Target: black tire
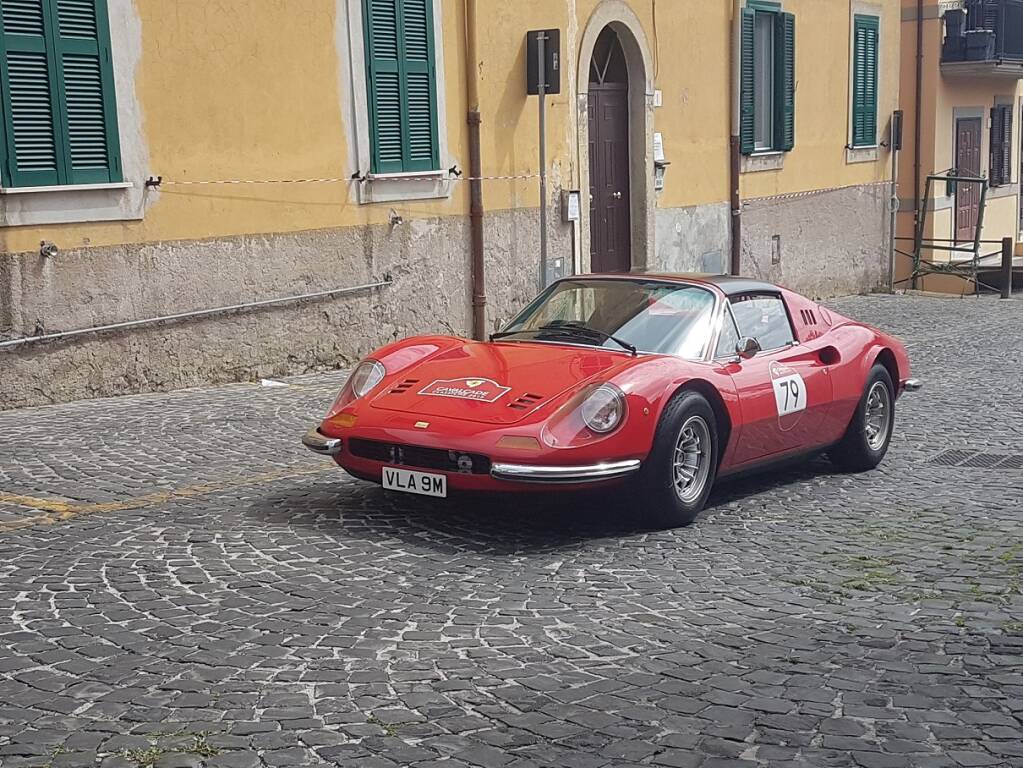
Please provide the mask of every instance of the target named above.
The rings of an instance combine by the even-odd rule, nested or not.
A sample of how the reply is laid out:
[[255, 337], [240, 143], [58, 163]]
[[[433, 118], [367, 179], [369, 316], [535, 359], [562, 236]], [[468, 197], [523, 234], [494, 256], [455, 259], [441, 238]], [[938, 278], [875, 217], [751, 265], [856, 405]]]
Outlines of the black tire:
[[[717, 472], [719, 453], [717, 426], [713, 410], [707, 400], [696, 391], [684, 390], [673, 397], [664, 410], [656, 430], [651, 451], [642, 467], [635, 486], [641, 501], [645, 522], [654, 527], [665, 528], [684, 526], [692, 522], [703, 508], [713, 486]], [[696, 472], [702, 483], [698, 489], [691, 485], [686, 493], [676, 486], [675, 455], [685, 429], [709, 444], [700, 446], [699, 468]]]
[[[895, 420], [895, 391], [891, 376], [883, 365], [876, 363], [869, 372], [863, 394], [841, 441], [828, 452], [833, 463], [846, 471], [859, 472], [874, 469], [882, 461], [888, 450]], [[882, 429], [877, 430], [877, 420], [869, 421], [872, 413], [876, 413], [877, 402], [872, 400], [872, 395], [878, 387], [883, 387], [885, 392], [876, 391], [877, 396], [881, 397], [887, 409], [886, 423]]]

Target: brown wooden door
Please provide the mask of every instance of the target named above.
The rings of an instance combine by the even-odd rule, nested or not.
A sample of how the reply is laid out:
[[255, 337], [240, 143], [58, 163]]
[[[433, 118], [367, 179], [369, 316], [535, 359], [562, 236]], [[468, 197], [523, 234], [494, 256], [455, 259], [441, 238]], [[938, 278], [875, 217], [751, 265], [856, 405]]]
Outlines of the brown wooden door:
[[[980, 177], [981, 165], [982, 120], [978, 118], [962, 118], [956, 120], [956, 150], [955, 167], [956, 175]], [[972, 242], [975, 238], [976, 228], [979, 218], [981, 189], [979, 183], [961, 183], [956, 184], [955, 203], [956, 218], [955, 225], [955, 241], [960, 242]]]
[[628, 90], [625, 84], [611, 84], [597, 85], [591, 83], [588, 98], [590, 189], [590, 234], [591, 268], [592, 272], [628, 272], [631, 268], [631, 238], [628, 103]]

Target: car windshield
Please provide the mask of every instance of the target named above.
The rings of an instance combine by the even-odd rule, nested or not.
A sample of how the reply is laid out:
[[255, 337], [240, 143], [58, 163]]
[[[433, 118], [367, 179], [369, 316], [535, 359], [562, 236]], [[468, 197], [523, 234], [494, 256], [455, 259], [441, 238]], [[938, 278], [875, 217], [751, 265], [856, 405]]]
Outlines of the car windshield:
[[538, 340], [561, 341], [613, 348], [674, 355], [689, 359], [702, 358], [712, 335], [712, 322], [715, 299], [711, 291], [696, 285], [652, 280], [601, 279], [560, 280], [546, 290], [508, 325], [504, 332], [495, 336]]

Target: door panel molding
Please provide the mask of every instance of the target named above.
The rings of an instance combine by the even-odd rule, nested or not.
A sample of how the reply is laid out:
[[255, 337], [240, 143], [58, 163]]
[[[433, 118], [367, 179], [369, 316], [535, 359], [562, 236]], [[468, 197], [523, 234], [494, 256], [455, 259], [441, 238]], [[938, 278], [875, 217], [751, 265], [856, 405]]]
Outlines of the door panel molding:
[[[981, 117], [957, 115], [955, 119], [954, 148], [954, 167], [959, 175], [980, 175], [983, 170], [983, 132], [984, 122]], [[972, 242], [976, 235], [976, 228], [979, 218], [980, 187], [976, 184], [960, 184], [956, 188], [955, 193], [953, 231], [956, 242]]]
[[590, 170], [590, 242], [591, 272], [628, 272], [631, 267], [631, 180], [629, 170], [629, 142], [628, 89], [624, 84], [592, 86], [588, 98], [591, 117], [589, 122]]

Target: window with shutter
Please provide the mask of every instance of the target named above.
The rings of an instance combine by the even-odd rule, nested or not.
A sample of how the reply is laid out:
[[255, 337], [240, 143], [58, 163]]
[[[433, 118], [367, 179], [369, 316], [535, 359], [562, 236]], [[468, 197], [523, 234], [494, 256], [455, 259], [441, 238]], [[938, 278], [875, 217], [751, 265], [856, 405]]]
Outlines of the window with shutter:
[[879, 20], [877, 16], [858, 15], [854, 16], [853, 58], [852, 148], [877, 146], [878, 67], [879, 45]]
[[740, 100], [740, 151], [746, 155], [762, 152], [790, 151], [794, 145], [795, 93], [795, 16], [781, 11], [781, 4], [767, 0], [747, 0], [741, 19]]
[[437, 101], [432, 0], [363, 0], [367, 63], [372, 173], [379, 174], [435, 170], [439, 168], [439, 148], [436, 107]]
[[1013, 108], [1011, 104], [996, 105], [991, 111], [990, 161], [989, 178], [991, 187], [1003, 186], [1011, 183], [1012, 171], [1011, 165], [1012, 159], [1012, 136]]
[[12, 187], [116, 182], [122, 180], [106, 0], [0, 0], [0, 86], [2, 101], [5, 159], [2, 168], [3, 185]]

